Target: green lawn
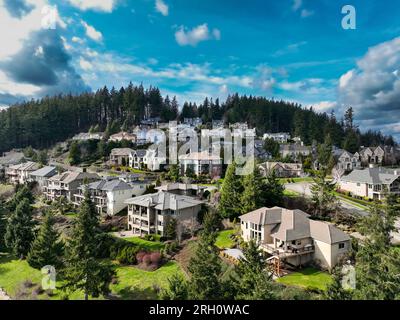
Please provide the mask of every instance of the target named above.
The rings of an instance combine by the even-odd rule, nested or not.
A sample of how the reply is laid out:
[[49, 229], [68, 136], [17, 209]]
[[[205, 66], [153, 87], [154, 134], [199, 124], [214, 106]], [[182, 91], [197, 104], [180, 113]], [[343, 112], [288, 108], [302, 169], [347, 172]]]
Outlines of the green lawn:
[[331, 275], [326, 272], [321, 271], [314, 268], [306, 268], [299, 271], [277, 279], [277, 282], [290, 286], [294, 286], [299, 287], [306, 289], [311, 289], [326, 290], [327, 285], [331, 283], [332, 279]]
[[313, 182], [313, 178], [311, 177], [296, 177], [294, 178], [283, 178], [279, 179], [280, 182], [284, 184], [287, 183], [291, 183], [308, 182]]
[[[112, 293], [119, 298], [124, 299], [157, 299], [157, 294], [154, 287], [163, 288], [167, 285], [169, 277], [176, 273], [182, 273], [180, 266], [175, 262], [170, 261], [154, 272], [145, 271], [131, 266], [122, 266], [116, 265], [116, 272], [118, 280], [118, 284], [111, 284]], [[40, 271], [30, 267], [26, 261], [16, 260], [7, 255], [0, 258], [0, 287], [4, 289], [11, 298], [15, 298], [24, 281], [29, 280], [36, 285], [41, 284], [42, 279], [42, 275]], [[60, 291], [56, 290], [51, 297], [44, 293], [36, 297], [39, 299], [48, 299], [57, 300], [62, 299], [63, 295]], [[81, 300], [84, 296], [80, 291], [69, 295], [69, 300]], [[27, 290], [32, 293], [32, 288]], [[58, 282], [57, 287], [61, 284]]]
[[179, 265], [175, 262], [169, 261], [159, 269], [151, 272], [142, 270], [135, 267], [129, 266], [118, 267], [116, 270], [119, 282], [119, 283], [111, 286], [112, 292], [121, 298], [127, 300], [136, 300], [157, 299], [158, 297], [155, 289], [157, 288], [161, 289], [166, 287], [168, 283], [168, 278], [177, 273], [183, 274]]
[[285, 189], [283, 192], [283, 195], [287, 197], [294, 198], [296, 198], [300, 196], [301, 195], [297, 193], [297, 192]]
[[4, 196], [4, 195], [9, 193], [13, 191], [14, 190], [14, 186], [9, 184], [0, 184], [0, 197]]
[[146, 250], [151, 251], [158, 251], [164, 248], [165, 245], [161, 242], [155, 241], [149, 241], [142, 239], [138, 237], [130, 237], [128, 238], [122, 238], [125, 240], [135, 244], [141, 247]]
[[235, 233], [235, 230], [224, 230], [219, 232], [215, 243], [218, 248], [222, 249], [231, 248], [234, 246], [234, 241], [229, 237]]

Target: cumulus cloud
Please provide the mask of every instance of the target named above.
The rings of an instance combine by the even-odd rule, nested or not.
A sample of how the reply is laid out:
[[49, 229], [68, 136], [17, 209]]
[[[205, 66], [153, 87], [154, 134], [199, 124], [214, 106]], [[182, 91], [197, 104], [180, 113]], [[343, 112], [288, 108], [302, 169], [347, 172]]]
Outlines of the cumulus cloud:
[[383, 126], [387, 126], [390, 132], [390, 127], [397, 127], [400, 123], [400, 79], [398, 75], [398, 70], [400, 70], [400, 37], [370, 48], [364, 56], [357, 61], [357, 67], [344, 74], [340, 79], [338, 88], [339, 100], [342, 105], [351, 106], [355, 109], [356, 117], [362, 122], [372, 124], [377, 128]]
[[202, 41], [213, 40], [220, 40], [221, 36], [220, 30], [214, 29], [210, 32], [207, 24], [202, 24], [190, 30], [182, 26], [176, 31], [175, 36], [177, 43], [182, 46], [188, 46], [186, 45], [195, 46]]
[[68, 0], [71, 5], [83, 11], [91, 10], [98, 11], [108, 12], [112, 12], [115, 6], [117, 1], [115, 0]]
[[155, 7], [156, 11], [160, 13], [164, 16], [168, 16], [169, 12], [169, 8], [167, 4], [162, 0], [156, 0], [155, 5]]
[[84, 21], [82, 20], [81, 22], [85, 29], [86, 35], [93, 40], [97, 42], [101, 42], [103, 38], [103, 37], [102, 33], [97, 30], [92, 26], [88, 24]]
[[26, 15], [30, 13], [34, 8], [33, 4], [29, 3], [25, 0], [3, 0], [4, 7], [7, 9], [11, 16], [12, 16], [16, 18], [21, 18]]

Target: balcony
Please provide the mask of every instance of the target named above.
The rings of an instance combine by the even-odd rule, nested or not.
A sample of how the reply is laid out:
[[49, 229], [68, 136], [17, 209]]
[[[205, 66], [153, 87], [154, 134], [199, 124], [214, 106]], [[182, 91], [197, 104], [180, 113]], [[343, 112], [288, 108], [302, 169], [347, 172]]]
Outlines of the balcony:
[[272, 255], [275, 255], [280, 257], [283, 258], [301, 255], [307, 254], [311, 253], [315, 251], [315, 249], [314, 245], [308, 244], [304, 246], [298, 247], [300, 246], [289, 245], [288, 244], [287, 249], [283, 248], [277, 248], [272, 244], [262, 243], [260, 246], [263, 250]]

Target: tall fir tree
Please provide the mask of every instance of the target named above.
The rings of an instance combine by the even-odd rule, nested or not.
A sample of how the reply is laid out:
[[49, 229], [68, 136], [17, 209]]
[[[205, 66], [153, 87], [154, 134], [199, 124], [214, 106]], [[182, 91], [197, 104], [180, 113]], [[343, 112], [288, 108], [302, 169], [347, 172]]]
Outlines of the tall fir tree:
[[13, 254], [23, 260], [27, 255], [30, 249], [32, 242], [34, 239], [34, 231], [35, 223], [33, 219], [32, 208], [28, 199], [23, 199], [17, 206], [14, 212], [10, 216], [7, 223], [5, 237], [5, 243], [7, 247]]
[[220, 200], [218, 205], [218, 209], [222, 217], [225, 218], [233, 219], [239, 216], [241, 212], [240, 211], [241, 195], [243, 191], [242, 178], [241, 176], [236, 175], [236, 164], [234, 161], [230, 166], [229, 164], [221, 189], [221, 193]]
[[85, 301], [89, 296], [96, 297], [109, 294], [110, 290], [109, 286], [114, 273], [111, 263], [98, 260], [101, 232], [99, 226], [99, 216], [87, 190], [84, 199], [81, 205], [77, 220], [75, 223], [71, 237], [66, 246], [66, 252], [64, 273], [65, 284], [63, 288], [68, 292], [80, 290], [84, 293]]
[[254, 168], [253, 172], [248, 175], [243, 177], [243, 187], [244, 189], [241, 198], [241, 209], [243, 214], [244, 214], [259, 208], [265, 205], [266, 201], [266, 193], [265, 182], [258, 168]]
[[33, 243], [30, 251], [27, 257], [27, 261], [32, 268], [40, 269], [48, 265], [52, 266], [58, 269], [62, 266], [63, 244], [60, 239], [60, 234], [55, 228], [55, 221], [53, 213], [50, 210], [45, 216], [42, 223], [38, 233]]
[[339, 209], [338, 200], [334, 193], [336, 185], [335, 183], [326, 179], [327, 175], [327, 169], [323, 169], [316, 173], [315, 177], [313, 178], [313, 182], [311, 186], [312, 201], [314, 208], [314, 214], [317, 216], [322, 217], [331, 215], [335, 215]]
[[264, 185], [264, 205], [270, 207], [283, 205], [283, 199], [284, 187], [276, 175], [275, 171], [271, 171], [266, 177], [266, 181]]

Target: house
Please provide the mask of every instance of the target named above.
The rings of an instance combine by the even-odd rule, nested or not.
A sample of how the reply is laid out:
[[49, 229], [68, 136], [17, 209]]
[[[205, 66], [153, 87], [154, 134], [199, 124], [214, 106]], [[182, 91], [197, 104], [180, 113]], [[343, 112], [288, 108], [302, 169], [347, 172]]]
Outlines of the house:
[[214, 154], [210, 154], [208, 150], [200, 152], [194, 152], [180, 156], [179, 160], [181, 168], [181, 174], [184, 175], [189, 168], [193, 171], [195, 175], [200, 175], [207, 174], [214, 178], [218, 176], [221, 176], [222, 172], [222, 160], [220, 156]]
[[196, 200], [191, 197], [175, 194], [168, 192], [160, 191], [156, 193], [144, 195], [126, 200], [128, 207], [128, 230], [131, 230], [135, 234], [142, 236], [148, 234], [158, 234], [164, 237], [167, 224], [172, 218], [176, 219], [178, 223], [182, 224], [187, 223], [194, 223], [201, 209], [203, 202]]
[[143, 160], [144, 164], [148, 170], [153, 171], [158, 171], [162, 170], [167, 163], [167, 159], [165, 155], [163, 156], [160, 154], [158, 148], [149, 147], [146, 151], [146, 152], [145, 156]]
[[362, 147], [359, 153], [361, 162], [363, 166], [374, 165], [395, 165], [397, 162], [396, 152], [394, 147], [388, 146], [379, 146], [377, 147]]
[[158, 124], [161, 120], [161, 118], [159, 117], [150, 117], [148, 118], [143, 120], [139, 123], [143, 126], [146, 126], [150, 128], [156, 128]]
[[352, 170], [361, 168], [361, 164], [360, 157], [358, 153], [353, 154], [345, 150], [344, 150], [339, 149], [334, 151], [334, 157], [336, 161], [336, 169], [339, 170], [346, 172], [347, 171], [352, 171]]
[[129, 165], [129, 161], [130, 155], [133, 151], [131, 148], [115, 148], [111, 150], [110, 159], [109, 158], [110, 165], [115, 166], [125, 166]]
[[88, 190], [91, 198], [99, 214], [104, 215], [112, 216], [118, 213], [127, 207], [126, 200], [132, 198], [133, 192], [131, 185], [117, 178], [113, 177], [114, 178], [107, 178], [90, 183], [86, 185], [81, 185], [73, 196], [73, 203], [76, 208], [80, 207], [85, 197], [85, 191]]
[[124, 141], [128, 141], [134, 143], [135, 145], [136, 141], [136, 135], [126, 132], [120, 132], [110, 136], [109, 141], [118, 142]]
[[266, 162], [259, 165], [259, 168], [261, 172], [264, 176], [268, 176], [272, 171], [275, 172], [275, 175], [280, 178], [285, 178], [300, 177], [304, 176], [303, 165], [300, 163], [292, 163], [272, 162]]
[[224, 120], [212, 120], [212, 127], [213, 129], [224, 128]]
[[76, 135], [72, 138], [72, 140], [76, 141], [80, 141], [97, 140], [102, 140], [104, 136], [104, 133], [80, 133]]
[[349, 192], [354, 196], [378, 200], [383, 200], [388, 193], [400, 195], [400, 169], [388, 169], [380, 167], [375, 168], [368, 168], [361, 170], [354, 170], [349, 174], [340, 178], [339, 183], [339, 190]]
[[198, 127], [202, 125], [203, 123], [202, 119], [198, 117], [194, 118], [184, 118], [183, 124], [184, 123], [185, 125], [189, 125], [191, 127]]
[[57, 170], [56, 167], [52, 166], [46, 166], [42, 168], [37, 170], [30, 173], [30, 179], [31, 181], [35, 181], [38, 185], [41, 191], [43, 191], [43, 189], [46, 184], [47, 179], [57, 174]]
[[5, 176], [11, 184], [23, 184], [29, 181], [30, 175], [30, 173], [34, 172], [40, 168], [39, 164], [34, 162], [28, 161], [28, 162], [12, 165], [5, 169]]
[[67, 200], [72, 201], [73, 199], [73, 195], [76, 194], [80, 186], [84, 183], [90, 183], [100, 179], [98, 175], [94, 173], [81, 172], [75, 171], [68, 171], [55, 175], [47, 179], [43, 187], [43, 191], [44, 195], [47, 200], [53, 201], [64, 196]]
[[143, 149], [140, 149], [136, 150], [132, 150], [132, 151], [129, 155], [129, 167], [136, 169], [141, 170], [145, 168], [145, 159], [147, 151], [148, 150]]
[[207, 187], [198, 185], [197, 184], [175, 183], [169, 183], [155, 188], [156, 190], [161, 191], [168, 192], [173, 194], [189, 196], [194, 197], [201, 199]]
[[331, 270], [340, 262], [341, 258], [345, 257], [351, 248], [351, 243], [349, 235], [340, 230], [333, 225], [325, 222], [311, 220], [308, 214], [300, 210], [290, 210], [278, 207], [268, 208], [264, 207], [241, 216], [241, 230], [243, 239], [247, 242], [253, 240], [257, 242], [263, 251], [272, 256], [269, 261], [275, 260], [279, 260], [279, 264], [287, 264], [291, 266], [298, 267], [310, 263], [318, 264], [322, 267]]
[[282, 133], [265, 133], [263, 136], [263, 140], [271, 139], [279, 143], [287, 143], [291, 138], [290, 134], [288, 133], [280, 132]]
[[290, 157], [293, 159], [297, 159], [300, 156], [307, 156], [311, 154], [311, 148], [300, 144], [284, 144], [280, 145], [280, 154], [283, 158]]

